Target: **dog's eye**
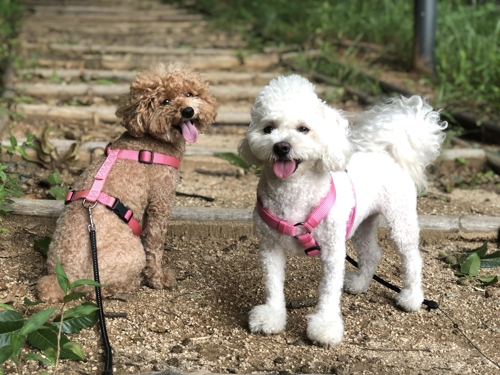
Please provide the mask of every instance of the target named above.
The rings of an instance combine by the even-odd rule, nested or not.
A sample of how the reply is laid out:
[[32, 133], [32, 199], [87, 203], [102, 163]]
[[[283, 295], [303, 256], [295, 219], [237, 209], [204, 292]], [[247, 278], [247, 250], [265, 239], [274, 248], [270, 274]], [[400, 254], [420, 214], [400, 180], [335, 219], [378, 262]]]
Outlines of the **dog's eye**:
[[165, 99], [162, 104], [167, 105], [168, 103], [169, 105], [171, 101], [169, 100], [171, 99]]
[[194, 95], [192, 93], [188, 93], [187, 92], [186, 97], [191, 97]]
[[274, 128], [273, 126], [266, 126], [263, 130], [264, 133], [266, 134], [270, 134]]
[[309, 128], [308, 128], [304, 126], [300, 126], [299, 128], [296, 129], [301, 133], [306, 134], [309, 132]]

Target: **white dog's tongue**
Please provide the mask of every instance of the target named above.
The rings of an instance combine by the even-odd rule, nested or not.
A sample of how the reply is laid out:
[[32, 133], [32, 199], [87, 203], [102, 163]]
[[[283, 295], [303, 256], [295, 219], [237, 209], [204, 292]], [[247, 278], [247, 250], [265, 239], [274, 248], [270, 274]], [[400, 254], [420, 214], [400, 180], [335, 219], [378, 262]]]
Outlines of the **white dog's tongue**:
[[278, 161], [274, 162], [273, 166], [273, 170], [276, 176], [281, 179], [285, 179], [291, 176], [294, 172], [296, 168], [296, 162], [293, 160], [286, 160], [284, 161]]
[[198, 137], [198, 131], [197, 129], [190, 120], [186, 120], [180, 124], [182, 135], [185, 140], [190, 143], [193, 143], [197, 141]]

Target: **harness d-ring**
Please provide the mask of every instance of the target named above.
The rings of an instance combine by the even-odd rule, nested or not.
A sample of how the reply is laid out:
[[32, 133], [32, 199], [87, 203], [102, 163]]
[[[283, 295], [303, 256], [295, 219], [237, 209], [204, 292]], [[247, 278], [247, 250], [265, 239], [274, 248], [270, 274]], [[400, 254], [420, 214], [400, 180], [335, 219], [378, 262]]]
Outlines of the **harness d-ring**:
[[91, 206], [92, 205], [87, 206], [85, 205], [86, 201], [86, 199], [83, 199], [82, 204], [83, 207], [87, 209], [88, 209], [89, 215], [89, 220], [90, 222], [88, 226], [88, 230], [89, 232], [96, 231], [96, 226], [93, 220], [92, 211], [93, 208], [95, 208], [98, 202], [97, 201]]

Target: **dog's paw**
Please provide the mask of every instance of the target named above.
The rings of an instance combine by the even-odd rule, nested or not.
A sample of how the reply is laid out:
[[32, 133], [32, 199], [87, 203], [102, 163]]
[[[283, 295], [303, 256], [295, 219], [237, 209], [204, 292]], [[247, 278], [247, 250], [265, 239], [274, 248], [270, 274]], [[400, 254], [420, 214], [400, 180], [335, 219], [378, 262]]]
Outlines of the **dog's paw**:
[[366, 280], [362, 276], [355, 272], [347, 272], [344, 277], [344, 281], [343, 288], [344, 292], [351, 294], [357, 294], [366, 293], [368, 289], [370, 280]]
[[307, 337], [317, 345], [327, 349], [333, 348], [334, 347], [341, 343], [343, 337], [344, 329], [343, 323], [341, 318], [324, 317], [324, 313], [320, 315], [316, 314], [308, 315]]
[[396, 303], [403, 309], [407, 311], [416, 311], [420, 310], [424, 297], [423, 291], [420, 289], [402, 289], [396, 298]]
[[175, 271], [171, 269], [163, 269], [151, 275], [147, 275], [147, 285], [154, 289], [159, 289], [172, 288], [176, 283]]
[[286, 321], [286, 311], [285, 307], [281, 308], [274, 308], [265, 304], [256, 306], [250, 311], [249, 316], [249, 328], [252, 333], [256, 333], [261, 332], [267, 334], [275, 334], [281, 332], [285, 329]]
[[62, 302], [64, 297], [64, 293], [60, 287], [57, 280], [56, 275], [49, 275], [42, 277], [39, 281], [37, 285], [38, 295], [38, 299], [45, 302], [50, 303], [55, 303]]

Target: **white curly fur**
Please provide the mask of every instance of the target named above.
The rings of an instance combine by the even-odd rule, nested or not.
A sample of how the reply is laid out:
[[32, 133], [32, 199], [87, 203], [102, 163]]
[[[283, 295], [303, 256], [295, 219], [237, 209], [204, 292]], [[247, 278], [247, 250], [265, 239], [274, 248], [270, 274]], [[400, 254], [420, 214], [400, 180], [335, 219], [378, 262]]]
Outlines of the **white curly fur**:
[[[274, 79], [257, 96], [251, 113], [252, 119], [245, 138], [239, 146], [240, 155], [248, 162], [263, 167], [257, 191], [264, 207], [275, 216], [292, 223], [302, 222], [329, 191], [331, 178], [334, 182], [337, 195], [336, 203], [327, 216], [312, 233], [321, 249], [323, 276], [319, 286], [318, 304], [314, 314], [309, 316], [307, 335], [313, 342], [328, 348], [341, 343], [344, 330], [340, 307], [340, 292], [361, 293], [366, 292], [381, 256], [381, 251], [375, 239], [380, 214], [384, 215], [392, 230], [391, 234], [402, 261], [403, 289], [396, 299], [397, 304], [407, 311], [417, 311], [423, 300], [421, 281], [422, 262], [418, 247], [419, 231], [416, 204], [417, 190], [422, 192], [426, 188], [425, 167], [438, 156], [446, 123], [439, 123], [439, 116], [421, 97], [399, 98], [359, 115], [347, 115], [329, 106], [316, 96], [313, 85], [306, 79], [297, 75]], [[267, 225], [254, 210], [255, 231], [259, 237], [265, 289], [265, 303], [253, 308], [249, 315], [250, 331], [273, 334], [285, 330], [286, 314], [284, 290], [285, 270], [285, 253], [304, 255], [303, 249], [295, 238], [281, 234]], [[356, 217], [350, 236], [358, 254], [359, 272], [344, 274], [346, 224], [355, 201], [357, 205]], [[279, 176], [272, 164], [292, 161], [296, 169]], [[289, 146], [285, 155], [276, 148], [277, 143]], [[358, 124], [349, 127], [347, 117], [354, 119]]]

